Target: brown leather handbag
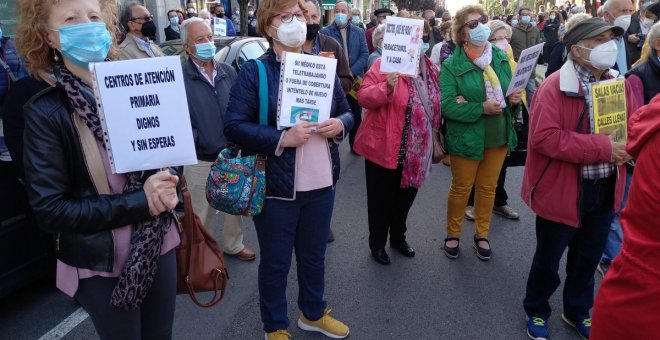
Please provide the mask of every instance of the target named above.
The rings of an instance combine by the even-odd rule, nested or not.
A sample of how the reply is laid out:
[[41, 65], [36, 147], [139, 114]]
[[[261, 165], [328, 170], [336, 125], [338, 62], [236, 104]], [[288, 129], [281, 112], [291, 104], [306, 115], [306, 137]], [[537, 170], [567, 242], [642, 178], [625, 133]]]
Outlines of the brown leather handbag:
[[[184, 218], [178, 218], [181, 243], [176, 249], [177, 261], [177, 294], [189, 294], [194, 303], [201, 307], [211, 307], [220, 302], [225, 296], [229, 277], [225, 265], [221, 249], [215, 240], [206, 229], [200, 219], [193, 211], [190, 193], [186, 185], [185, 179], [182, 175], [181, 181], [184, 210]], [[196, 294], [200, 292], [213, 292], [214, 294], [211, 300], [205, 303], [199, 301]]]

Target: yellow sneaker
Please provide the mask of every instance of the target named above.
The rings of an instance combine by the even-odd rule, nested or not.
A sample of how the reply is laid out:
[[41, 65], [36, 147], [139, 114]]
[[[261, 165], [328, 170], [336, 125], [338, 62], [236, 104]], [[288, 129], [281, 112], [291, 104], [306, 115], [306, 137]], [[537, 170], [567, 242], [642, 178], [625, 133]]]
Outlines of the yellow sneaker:
[[265, 334], [265, 340], [288, 340], [291, 338], [291, 334], [286, 330], [282, 329], [280, 330], [276, 330], [276, 331]]
[[302, 330], [319, 332], [331, 338], [339, 339], [344, 338], [349, 335], [349, 328], [343, 323], [330, 316], [331, 309], [326, 308], [323, 316], [319, 320], [313, 321], [308, 320], [304, 315], [301, 315], [297, 322], [298, 327], [302, 329]]

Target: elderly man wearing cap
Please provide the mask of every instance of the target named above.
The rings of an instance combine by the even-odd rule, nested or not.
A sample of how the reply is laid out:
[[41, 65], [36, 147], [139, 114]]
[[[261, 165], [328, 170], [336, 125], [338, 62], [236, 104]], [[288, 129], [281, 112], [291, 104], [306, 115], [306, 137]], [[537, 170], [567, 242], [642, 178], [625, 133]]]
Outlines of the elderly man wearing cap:
[[590, 113], [591, 99], [588, 89], [588, 83], [610, 79], [618, 75], [612, 68], [616, 61], [617, 49], [614, 39], [624, 33], [621, 27], [609, 25], [600, 19], [592, 18], [577, 24], [566, 33], [564, 39], [569, 55], [563, 67], [544, 81], [531, 102], [527, 161], [523, 178], [521, 193], [523, 200], [536, 214], [536, 232], [537, 244], [528, 279], [524, 307], [527, 317], [527, 334], [534, 339], [548, 339], [548, 319], [551, 313], [549, 299], [560, 284], [558, 269], [564, 251], [568, 248], [562, 319], [576, 330], [583, 339], [588, 339], [591, 329], [590, 310], [593, 306], [594, 274], [607, 240], [610, 222], [614, 213], [621, 205], [626, 177], [625, 162], [631, 158], [626, 152], [624, 143], [613, 142], [607, 135], [595, 134]]
[[374, 11], [374, 15], [376, 18], [376, 25], [366, 30], [365, 35], [368, 47], [369, 54], [373, 53], [375, 50], [372, 39], [373, 33], [376, 27], [381, 24], [384, 23], [386, 18], [394, 14], [394, 12], [388, 8], [381, 8]]

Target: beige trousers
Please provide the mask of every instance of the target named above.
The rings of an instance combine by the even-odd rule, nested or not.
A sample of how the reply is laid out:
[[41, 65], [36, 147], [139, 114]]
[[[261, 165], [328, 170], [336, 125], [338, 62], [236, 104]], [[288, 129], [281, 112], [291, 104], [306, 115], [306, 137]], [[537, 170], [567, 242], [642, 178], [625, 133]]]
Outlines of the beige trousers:
[[221, 220], [223, 239], [221, 243], [223, 252], [232, 255], [237, 254], [245, 248], [243, 244], [242, 220], [242, 216], [237, 216], [218, 211], [209, 205], [206, 199], [206, 194], [205, 190], [208, 177], [212, 163], [199, 160], [197, 165], [185, 166], [184, 173], [191, 196], [193, 208], [194, 212], [199, 216], [202, 222], [209, 232], [214, 234], [213, 230], [217, 224], [217, 216], [221, 214]]

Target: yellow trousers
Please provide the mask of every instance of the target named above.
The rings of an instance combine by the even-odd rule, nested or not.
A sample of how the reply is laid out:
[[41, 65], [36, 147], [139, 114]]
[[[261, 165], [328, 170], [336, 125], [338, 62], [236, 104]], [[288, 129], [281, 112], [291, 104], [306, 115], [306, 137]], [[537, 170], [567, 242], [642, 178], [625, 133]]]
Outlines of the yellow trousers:
[[472, 187], [475, 186], [474, 212], [476, 225], [476, 235], [480, 238], [488, 238], [490, 223], [498, 177], [509, 147], [505, 146], [485, 149], [483, 160], [474, 160], [451, 154], [451, 164], [452, 180], [448, 196], [447, 215], [447, 231], [448, 237], [460, 237], [466, 207]]

